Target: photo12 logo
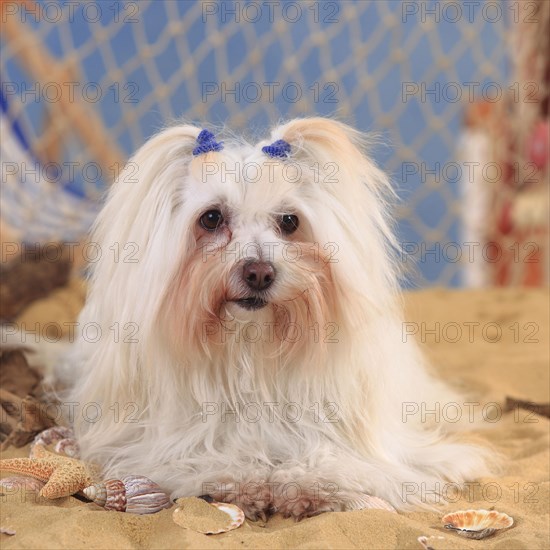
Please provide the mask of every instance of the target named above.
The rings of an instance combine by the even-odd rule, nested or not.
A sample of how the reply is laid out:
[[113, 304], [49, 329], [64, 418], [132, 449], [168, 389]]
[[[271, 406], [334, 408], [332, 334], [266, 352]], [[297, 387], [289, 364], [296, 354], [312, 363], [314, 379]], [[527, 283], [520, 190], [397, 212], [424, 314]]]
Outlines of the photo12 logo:
[[82, 82], [78, 81], [67, 81], [59, 82], [55, 81], [43, 82], [34, 81], [29, 83], [22, 81], [14, 82], [6, 81], [2, 83], [2, 92], [5, 97], [14, 97], [23, 104], [38, 103], [43, 102], [51, 104], [60, 102], [64, 100], [70, 103], [77, 101], [95, 104], [108, 97], [111, 103], [125, 103], [134, 104], [139, 102], [139, 85], [135, 82], [114, 82], [105, 87], [99, 83], [91, 81]]
[[452, 482], [445, 483], [435, 482], [432, 486], [426, 483], [406, 482], [402, 484], [401, 500], [405, 503], [409, 502], [412, 498], [415, 502], [418, 498], [423, 503], [432, 504], [457, 503], [464, 500], [471, 503], [481, 500], [494, 504], [501, 501], [535, 504], [539, 502], [537, 495], [540, 489], [539, 483], [531, 482], [506, 484], [492, 481], [487, 483], [473, 482], [456, 483]]
[[[451, 402], [443, 403], [437, 402], [429, 404], [425, 402], [402, 402], [402, 423], [447, 424], [467, 423], [480, 425], [484, 423], [494, 424], [504, 419], [511, 419], [514, 423], [531, 424], [539, 423], [537, 412], [541, 412], [538, 404], [522, 403], [521, 404], [530, 408], [524, 408], [519, 404], [515, 405], [502, 405], [496, 402], [483, 403], [479, 402]], [[507, 415], [513, 411], [513, 415]]]
[[203, 483], [201, 493], [208, 495], [212, 495], [218, 500], [224, 500], [237, 497], [249, 499], [251, 501], [264, 500], [268, 494], [271, 501], [277, 494], [287, 502], [295, 502], [306, 495], [310, 499], [320, 499], [321, 497], [328, 500], [336, 497], [339, 490], [338, 484], [331, 482], [325, 482], [321, 483], [317, 481], [310, 484], [305, 485], [296, 481], [291, 481], [284, 483], [273, 481], [264, 481], [260, 482], [207, 482]]
[[96, 23], [110, 21], [114, 23], [123, 23], [130, 24], [139, 22], [140, 7], [138, 2], [121, 1], [117, 0], [108, 2], [98, 1], [83, 2], [75, 0], [45, 1], [4, 1], [2, 3], [2, 23], [9, 23], [11, 19], [23, 23], [59, 23], [65, 21], [72, 23], [76, 21], [83, 21], [89, 23]]
[[498, 82], [480, 82], [470, 81], [441, 83], [436, 81], [432, 82], [420, 82], [408, 81], [402, 83], [402, 102], [407, 103], [413, 98], [422, 103], [432, 102], [437, 103], [452, 103], [465, 102], [472, 103], [481, 99], [489, 103], [495, 103], [504, 99], [517, 103], [539, 103], [539, 84], [535, 82], [518, 82], [505, 86]]
[[337, 82], [314, 83], [306, 87], [294, 81], [289, 81], [284, 83], [272, 81], [242, 83], [237, 81], [229, 82], [206, 81], [202, 83], [202, 102], [206, 103], [212, 100], [224, 103], [232, 102], [237, 104], [241, 103], [273, 103], [280, 101], [287, 103], [297, 103], [303, 98], [307, 99], [316, 104], [320, 103], [333, 104], [338, 103], [339, 86]]
[[539, 263], [539, 244], [535, 242], [514, 242], [505, 247], [494, 241], [484, 243], [471, 241], [461, 242], [450, 241], [446, 242], [401, 242], [400, 259], [403, 263], [411, 262], [416, 263], [478, 263], [483, 262], [495, 264], [504, 259], [510, 263]]
[[478, 342], [494, 344], [505, 340], [513, 343], [532, 344], [539, 344], [541, 340], [537, 339], [540, 329], [539, 323], [533, 322], [520, 323], [518, 321], [503, 325], [494, 321], [490, 321], [482, 323], [478, 321], [463, 321], [459, 322], [453, 321], [443, 322], [403, 322], [402, 342], [406, 343], [410, 337], [415, 337], [423, 343], [431, 342], [436, 343], [444, 342], [449, 343], [467, 342], [471, 344]]
[[65, 260], [72, 263], [83, 261], [90, 265], [104, 258], [109, 258], [115, 263], [135, 264], [139, 263], [140, 248], [137, 243], [133, 242], [120, 243], [115, 241], [107, 247], [103, 247], [99, 243], [91, 241], [82, 243], [69, 241], [61, 243], [53, 242], [46, 243], [2, 242], [0, 248], [0, 261], [4, 264], [9, 263], [11, 267], [16, 262], [22, 263], [29, 262], [57, 262]]
[[306, 165], [291, 161], [285, 162], [283, 166], [276, 162], [266, 160], [260, 163], [252, 161], [231, 163], [206, 161], [201, 164], [201, 179], [204, 183], [210, 178], [215, 177], [223, 182], [237, 182], [255, 183], [261, 180], [273, 183], [280, 179], [291, 184], [295, 184], [305, 179], [311, 179], [316, 184], [338, 184], [339, 181], [337, 177], [340, 171], [339, 163], [331, 161], [323, 163], [316, 162]]
[[134, 322], [116, 322], [106, 328], [95, 322], [62, 322], [50, 321], [45, 323], [36, 322], [32, 325], [25, 322], [16, 323], [12, 322], [2, 324], [1, 339], [2, 345], [14, 345], [17, 338], [17, 344], [24, 347], [25, 344], [54, 343], [64, 342], [73, 343], [78, 339], [88, 343], [97, 343], [101, 341], [109, 340], [117, 344], [134, 344], [139, 343], [139, 325]]
[[116, 423], [138, 423], [141, 413], [139, 405], [134, 402], [115, 402], [110, 404], [94, 402], [81, 403], [68, 401], [62, 402], [45, 402], [31, 401], [27, 402], [23, 399], [17, 401], [3, 400], [3, 406], [0, 410], [0, 422], [4, 423], [16, 421], [24, 425], [38, 422], [42, 425], [54, 424], [61, 425], [65, 423], [73, 424], [77, 420], [93, 424], [103, 419]]
[[231, 1], [223, 2], [202, 0], [202, 22], [206, 23], [212, 19], [225, 23], [231, 22], [238, 23], [257, 23], [261, 21], [272, 23], [281, 21], [286, 24], [295, 23], [306, 19], [316, 23], [339, 23], [340, 3], [336, 1], [314, 1], [302, 2], [282, 0], [244, 1]]
[[297, 402], [287, 402], [283, 403], [271, 402], [249, 402], [232, 404], [224, 402], [206, 402], [202, 404], [201, 415], [203, 423], [210, 422], [220, 423], [234, 422], [255, 423], [264, 422], [271, 423], [280, 422], [294, 424], [298, 423], [303, 419], [311, 420], [315, 423], [339, 423], [339, 407], [335, 402], [312, 403], [306, 408]]
[[538, 23], [539, 7], [535, 1], [521, 0], [503, 2], [499, 0], [450, 0], [438, 1], [416, 0], [412, 1], [406, 0], [401, 3], [402, 23], [413, 21], [424, 23], [429, 22], [439, 23], [443, 22], [450, 23], [458, 23], [463, 22], [474, 23], [481, 20], [486, 23], [496, 23], [503, 22], [507, 18], [511, 19], [516, 23]]

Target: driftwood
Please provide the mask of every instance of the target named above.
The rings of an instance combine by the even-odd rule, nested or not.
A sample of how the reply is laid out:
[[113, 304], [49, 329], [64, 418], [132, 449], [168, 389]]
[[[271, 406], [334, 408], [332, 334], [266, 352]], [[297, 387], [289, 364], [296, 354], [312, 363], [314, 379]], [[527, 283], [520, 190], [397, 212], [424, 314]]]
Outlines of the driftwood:
[[539, 415], [544, 416], [550, 418], [550, 403], [536, 403], [528, 401], [520, 400], [510, 397], [506, 397], [505, 410], [507, 411], [511, 411], [517, 408], [521, 408], [535, 413]]
[[32, 441], [35, 435], [47, 428], [54, 426], [56, 422], [45, 402], [41, 401], [42, 394], [41, 377], [29, 367], [24, 355], [20, 349], [2, 349], [0, 355], [0, 449], [4, 449], [10, 445], [21, 447]]
[[67, 283], [71, 268], [70, 255], [70, 248], [57, 243], [50, 243], [46, 245], [18, 245], [21, 251], [6, 263], [0, 265], [0, 321], [9, 321], [13, 319], [28, 305], [35, 300], [46, 296], [54, 289]]

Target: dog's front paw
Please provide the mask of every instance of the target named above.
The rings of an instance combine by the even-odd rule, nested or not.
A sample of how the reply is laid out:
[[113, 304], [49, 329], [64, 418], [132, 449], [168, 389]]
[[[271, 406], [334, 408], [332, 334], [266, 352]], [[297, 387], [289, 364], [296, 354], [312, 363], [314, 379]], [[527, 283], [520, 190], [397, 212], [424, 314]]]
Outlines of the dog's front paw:
[[365, 509], [380, 509], [392, 512], [396, 512], [395, 508], [389, 503], [382, 499], [362, 492], [351, 490], [341, 490], [333, 483], [321, 483], [317, 482], [310, 484], [292, 482], [281, 486], [274, 493], [273, 505], [276, 511], [280, 513], [286, 518], [292, 517], [296, 521], [315, 516], [324, 512], [334, 512], [351, 511]]
[[270, 515], [274, 512], [273, 507], [273, 496], [271, 488], [264, 482], [250, 482], [245, 484], [235, 483], [227, 483], [223, 484], [223, 489], [210, 494], [213, 499], [219, 502], [234, 504], [242, 509], [248, 520], [257, 521], [260, 519], [265, 523]]
[[306, 492], [295, 498], [290, 498], [280, 495], [275, 497], [274, 502], [274, 508], [277, 512], [281, 513], [284, 518], [288, 518], [292, 517], [295, 521], [300, 521], [305, 518], [313, 517], [324, 512], [333, 511], [341, 511], [343, 506], [339, 503], [320, 496], [314, 492]]

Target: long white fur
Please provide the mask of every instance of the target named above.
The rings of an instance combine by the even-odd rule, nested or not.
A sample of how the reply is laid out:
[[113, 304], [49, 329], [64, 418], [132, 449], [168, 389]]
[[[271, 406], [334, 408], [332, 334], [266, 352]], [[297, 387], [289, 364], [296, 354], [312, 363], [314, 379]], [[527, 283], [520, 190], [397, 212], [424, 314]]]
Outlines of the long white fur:
[[[330, 504], [323, 509], [352, 509], [364, 493], [380, 496], [399, 508], [436, 501], [448, 482], [461, 483], [489, 473], [490, 454], [482, 448], [445, 439], [439, 426], [428, 426], [403, 417], [403, 403], [464, 403], [464, 399], [428, 374], [422, 355], [413, 340], [403, 341], [401, 301], [398, 288], [398, 269], [393, 258], [394, 238], [386, 200], [392, 195], [387, 177], [364, 153], [365, 136], [341, 123], [319, 118], [295, 120], [276, 128], [267, 140], [255, 145], [232, 140], [225, 143], [225, 150], [193, 158], [191, 152], [200, 129], [189, 125], [170, 127], [151, 139], [135, 155], [112, 188], [90, 238], [102, 248], [102, 258], [91, 266], [90, 292], [78, 326], [101, 326], [102, 338], [96, 343], [80, 337], [69, 358], [75, 379], [67, 401], [80, 403], [73, 424], [85, 458], [102, 463], [107, 477], [132, 473], [146, 475], [177, 496], [200, 495], [225, 482], [237, 492], [243, 484], [267, 484], [274, 492], [255, 506], [291, 510], [280, 487], [295, 482], [306, 497], [315, 483]], [[321, 341], [327, 322], [337, 327], [336, 342], [316, 342], [304, 335], [297, 343], [236, 340], [231, 331], [242, 329], [247, 322], [268, 323], [274, 320], [275, 305], [251, 313], [223, 303], [223, 293], [244, 291], [238, 275], [239, 262], [253, 254], [247, 243], [273, 247], [277, 278], [270, 293], [273, 303], [285, 305], [290, 319], [302, 325], [306, 334], [313, 334], [312, 324], [319, 323]], [[317, 242], [321, 253], [337, 250], [331, 263], [307, 255], [303, 262], [291, 262], [281, 254], [287, 239], [275, 230], [272, 217], [287, 208], [300, 213], [300, 246]], [[202, 256], [204, 241], [197, 237], [197, 218], [216, 203], [231, 211], [230, 230], [213, 244], [236, 254]], [[281, 138], [292, 145], [291, 160], [269, 159], [260, 147]], [[223, 408], [243, 411], [247, 403], [258, 404], [265, 412], [256, 422], [222, 413]], [[109, 249], [118, 243], [121, 251], [128, 242], [137, 245], [136, 263], [115, 260]], [[243, 175], [246, 163], [261, 166], [261, 178], [248, 182]], [[301, 170], [299, 181], [290, 182], [284, 170], [290, 163]], [[217, 318], [220, 332], [205, 341], [204, 326], [215, 330]], [[289, 422], [290, 410], [303, 413], [299, 422]], [[130, 343], [131, 324], [140, 328]], [[225, 342], [220, 340], [222, 329], [228, 334]], [[323, 411], [335, 417], [322, 420]]]

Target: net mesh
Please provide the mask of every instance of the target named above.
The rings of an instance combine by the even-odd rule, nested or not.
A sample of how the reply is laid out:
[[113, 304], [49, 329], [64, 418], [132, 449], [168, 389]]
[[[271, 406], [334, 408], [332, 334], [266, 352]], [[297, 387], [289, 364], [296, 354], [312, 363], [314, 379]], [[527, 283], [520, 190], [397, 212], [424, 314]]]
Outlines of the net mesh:
[[[184, 2], [158, 0], [134, 2], [9, 2], [4, 5], [1, 74], [5, 108], [3, 131], [17, 122], [29, 142], [17, 162], [40, 167], [31, 175], [7, 173], [3, 162], [3, 185], [8, 206], [2, 214], [27, 238], [70, 239], [86, 230], [98, 207], [98, 199], [129, 154], [166, 123], [183, 116], [186, 120], [226, 124], [237, 131], [254, 134], [283, 118], [313, 114], [336, 115], [364, 130], [375, 131], [391, 145], [376, 150], [377, 160], [393, 177], [402, 199], [397, 211], [401, 241], [430, 250], [439, 242], [461, 242], [461, 174], [452, 168], [465, 105], [484, 94], [491, 98], [506, 87], [507, 53], [505, 46], [506, 18], [513, 14], [504, 3], [483, 2], [472, 12], [458, 2]], [[446, 285], [459, 283], [461, 264], [426, 256], [419, 264], [423, 281]]]

